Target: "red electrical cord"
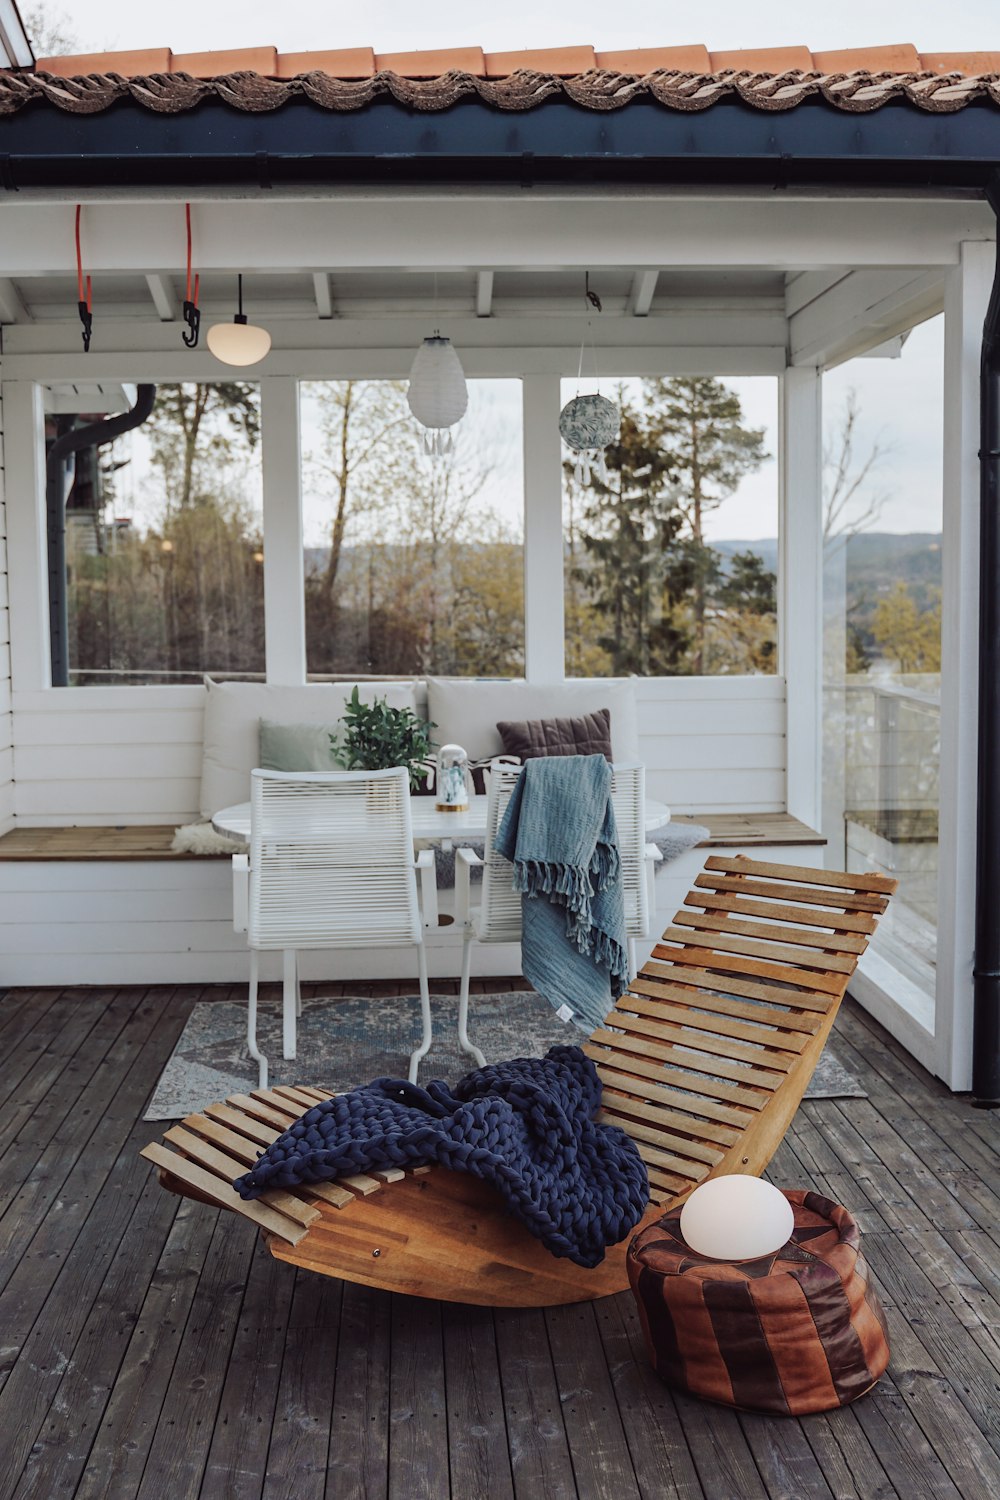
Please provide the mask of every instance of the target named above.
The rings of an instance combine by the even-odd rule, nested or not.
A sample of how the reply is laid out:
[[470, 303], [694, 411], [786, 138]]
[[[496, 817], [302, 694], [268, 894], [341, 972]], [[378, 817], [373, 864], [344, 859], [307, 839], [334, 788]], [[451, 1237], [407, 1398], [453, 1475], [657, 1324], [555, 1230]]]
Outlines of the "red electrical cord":
[[198, 307], [200, 276], [195, 273], [192, 293], [192, 240], [191, 209], [189, 201], [185, 206], [187, 242], [187, 266], [185, 299], [183, 309], [183, 316], [189, 331], [182, 334], [184, 344], [188, 347], [194, 347], [198, 341], [200, 325], [200, 311]]

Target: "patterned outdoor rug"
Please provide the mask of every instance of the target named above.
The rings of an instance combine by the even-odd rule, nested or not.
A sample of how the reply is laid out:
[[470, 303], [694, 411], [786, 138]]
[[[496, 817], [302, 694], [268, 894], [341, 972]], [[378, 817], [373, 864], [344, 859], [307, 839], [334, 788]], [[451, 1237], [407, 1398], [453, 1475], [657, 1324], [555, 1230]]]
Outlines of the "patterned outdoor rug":
[[[383, 1076], [406, 1077], [410, 1052], [419, 1039], [419, 998], [407, 996], [383, 998], [358, 997], [305, 999], [298, 1025], [297, 1060], [285, 1062], [281, 1054], [280, 1004], [267, 1000], [259, 1010], [258, 1041], [269, 1062], [269, 1083], [310, 1083], [338, 1092]], [[219, 1001], [196, 1004], [158, 1083], [144, 1119], [153, 1121], [177, 1119], [201, 1109], [205, 1104], [257, 1087], [257, 1068], [246, 1053], [246, 1007], [244, 1002]], [[469, 1034], [490, 1062], [521, 1056], [542, 1056], [552, 1045], [579, 1042], [582, 1035], [556, 1018], [550, 1006], [532, 990], [473, 995], [470, 1000]], [[475, 1064], [460, 1051], [457, 1041], [457, 996], [431, 996], [435, 1038], [431, 1052], [421, 1065], [420, 1082], [439, 1077], [454, 1083]], [[822, 1057], [807, 1093], [808, 1098], [866, 1097], [856, 1080], [827, 1051]]]

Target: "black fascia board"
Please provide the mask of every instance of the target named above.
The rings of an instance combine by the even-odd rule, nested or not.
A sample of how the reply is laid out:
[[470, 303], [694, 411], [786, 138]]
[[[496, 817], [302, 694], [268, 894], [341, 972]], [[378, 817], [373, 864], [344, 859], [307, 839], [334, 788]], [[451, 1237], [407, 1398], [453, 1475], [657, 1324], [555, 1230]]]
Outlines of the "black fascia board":
[[680, 112], [642, 97], [615, 111], [593, 111], [558, 97], [524, 112], [501, 111], [470, 97], [443, 111], [419, 112], [384, 96], [356, 111], [333, 112], [295, 96], [274, 112], [245, 114], [215, 99], [178, 114], [157, 114], [127, 99], [91, 115], [73, 115], [39, 100], [0, 120], [0, 184], [10, 190], [25, 188], [256, 186], [347, 184], [676, 184], [879, 187], [983, 187], [1000, 164], [1000, 109], [988, 101], [975, 101], [952, 113], [930, 113], [899, 99], [866, 113], [843, 112], [820, 98], [809, 98], [788, 111], [763, 111], [728, 97], [699, 112]]

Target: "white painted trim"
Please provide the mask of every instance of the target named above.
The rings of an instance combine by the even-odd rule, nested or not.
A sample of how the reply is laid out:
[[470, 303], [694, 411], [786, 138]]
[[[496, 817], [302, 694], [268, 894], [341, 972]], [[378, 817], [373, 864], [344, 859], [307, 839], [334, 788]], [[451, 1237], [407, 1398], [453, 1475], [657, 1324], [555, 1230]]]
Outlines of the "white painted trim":
[[317, 316], [322, 320], [333, 319], [334, 311], [329, 273], [324, 271], [314, 272], [312, 277], [314, 298], [316, 304]]
[[993, 277], [994, 247], [979, 242], [963, 245], [959, 266], [948, 273], [945, 285], [944, 420], [942, 560], [942, 661], [948, 665], [941, 678], [936, 1034], [938, 1049], [937, 1070], [953, 1090], [971, 1089], [976, 846], [980, 499], [978, 458], [980, 365], [983, 325]]
[[532, 375], [524, 378], [522, 386], [524, 488], [525, 656], [525, 678], [530, 682], [560, 682], [564, 674], [564, 609], [562, 483], [562, 447], [558, 424], [561, 402], [560, 381], [557, 375]]
[[659, 270], [646, 270], [635, 272], [628, 300], [628, 310], [633, 317], [645, 317], [649, 315], [654, 296], [659, 275]]
[[862, 957], [849, 986], [849, 993], [910, 1052], [919, 1063], [933, 1073], [937, 1072], [938, 1049], [934, 1034], [927, 1024], [932, 1003], [924, 993], [876, 952], [870, 948]]
[[481, 318], [489, 318], [492, 313], [494, 274], [493, 270], [482, 270], [477, 273], [476, 296], [476, 317]]
[[266, 377], [260, 381], [264, 539], [264, 589], [267, 683], [300, 685], [306, 681], [306, 661], [300, 436], [299, 423], [299, 383], [295, 379]]
[[17, 287], [13, 280], [8, 277], [0, 277], [0, 323], [7, 324], [30, 322], [31, 320]]
[[794, 366], [815, 364], [827, 369], [867, 351], [939, 312], [942, 299], [942, 272], [933, 269], [916, 274], [911, 269], [853, 271], [789, 318], [789, 363]]
[[822, 580], [821, 377], [817, 368], [788, 368], [781, 382], [779, 417], [780, 484], [778, 610], [779, 670], [787, 684], [787, 810], [811, 827], [819, 828], [821, 815], [822, 637]]
[[161, 322], [175, 323], [181, 314], [181, 306], [171, 281], [167, 276], [158, 274], [146, 274], [145, 278], [151, 299]]
[[28, 382], [3, 383], [5, 481], [11, 640], [11, 680], [14, 691], [49, 687], [51, 682], [51, 665], [48, 612], [46, 511], [42, 392], [39, 385]]

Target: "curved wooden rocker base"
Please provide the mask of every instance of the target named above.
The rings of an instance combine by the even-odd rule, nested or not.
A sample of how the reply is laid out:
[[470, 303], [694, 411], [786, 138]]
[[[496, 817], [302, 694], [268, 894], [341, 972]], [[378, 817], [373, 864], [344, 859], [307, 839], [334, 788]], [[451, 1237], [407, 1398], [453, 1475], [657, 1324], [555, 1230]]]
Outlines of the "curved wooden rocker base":
[[[645, 967], [583, 1049], [596, 1063], [604, 1088], [602, 1118], [629, 1131], [647, 1164], [652, 1198], [642, 1225], [653, 1221], [707, 1177], [734, 1172], [760, 1175], [779, 1144], [811, 1078], [851, 975], [897, 882], [879, 875], [852, 875], [738, 859], [711, 858]], [[276, 1087], [214, 1104], [164, 1133], [173, 1151], [154, 1142], [141, 1153], [157, 1165], [164, 1187], [235, 1211], [257, 1223], [273, 1256], [291, 1264], [378, 1288], [449, 1301], [512, 1307], [548, 1306], [594, 1299], [627, 1289], [626, 1240], [610, 1249], [602, 1265], [589, 1271], [550, 1254], [509, 1212], [493, 1189], [474, 1178], [439, 1168], [375, 1172], [242, 1201], [231, 1183], [281, 1131], [328, 1092], [310, 1087]]]

